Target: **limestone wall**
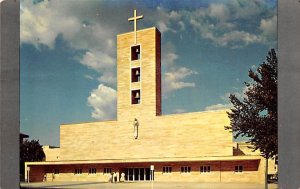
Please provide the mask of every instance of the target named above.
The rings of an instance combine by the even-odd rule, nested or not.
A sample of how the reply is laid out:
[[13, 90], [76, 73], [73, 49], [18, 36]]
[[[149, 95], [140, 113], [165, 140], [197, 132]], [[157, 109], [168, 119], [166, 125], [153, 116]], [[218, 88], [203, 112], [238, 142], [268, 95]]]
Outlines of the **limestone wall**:
[[110, 159], [130, 159], [172, 157], [189, 157], [212, 156], [232, 156], [232, 134], [224, 130], [224, 125], [227, 125], [229, 120], [225, 111], [209, 111], [207, 112], [202, 112], [163, 116], [158, 116], [151, 119], [144, 117], [136, 117], [139, 122], [139, 134], [138, 139], [134, 139], [134, 134], [133, 120], [129, 118], [126, 120], [88, 123], [65, 125], [61, 125], [60, 138], [60, 160], [87, 160]]
[[47, 146], [43, 146], [43, 150], [45, 154], [45, 161], [58, 161], [60, 160], [59, 155], [60, 157], [60, 148]]

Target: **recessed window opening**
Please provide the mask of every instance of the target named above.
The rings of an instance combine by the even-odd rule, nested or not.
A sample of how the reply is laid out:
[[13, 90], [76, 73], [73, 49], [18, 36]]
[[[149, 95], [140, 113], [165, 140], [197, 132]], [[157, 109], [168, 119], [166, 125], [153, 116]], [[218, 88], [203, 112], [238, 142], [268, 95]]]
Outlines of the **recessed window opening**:
[[211, 171], [211, 167], [209, 166], [200, 166], [200, 173], [209, 173]]
[[170, 166], [164, 166], [163, 169], [163, 173], [172, 173], [172, 167]]
[[181, 173], [190, 173], [191, 171], [191, 167], [189, 166], [182, 166], [181, 169]]
[[139, 82], [140, 80], [140, 68], [132, 68], [131, 72], [131, 76], [132, 82]]
[[59, 169], [54, 169], [54, 174], [59, 174]]
[[112, 168], [104, 168], [104, 169], [103, 173], [106, 174], [110, 174], [112, 172]]
[[132, 46], [131, 49], [131, 60], [139, 60], [140, 58], [140, 45], [136, 45], [138, 46]]
[[239, 166], [235, 166], [235, 172], [243, 172], [243, 166], [241, 165], [237, 165]]
[[82, 174], [82, 169], [80, 168], [76, 168], [74, 173], [77, 174]]
[[131, 95], [132, 103], [133, 104], [140, 104], [141, 94], [140, 95], [140, 90], [133, 90]]
[[96, 168], [89, 168], [89, 174], [96, 174]]

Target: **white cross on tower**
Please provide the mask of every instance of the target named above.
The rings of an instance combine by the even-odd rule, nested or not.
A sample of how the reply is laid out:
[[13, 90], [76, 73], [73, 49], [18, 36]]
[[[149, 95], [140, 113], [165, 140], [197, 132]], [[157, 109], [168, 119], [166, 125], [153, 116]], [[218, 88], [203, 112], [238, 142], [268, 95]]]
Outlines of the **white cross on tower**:
[[142, 19], [143, 17], [143, 15], [137, 16], [136, 17], [137, 13], [136, 9], [134, 9], [134, 16], [128, 19], [128, 21], [134, 21], [134, 33], [135, 37], [134, 35], [135, 43], [136, 45], [137, 42], [137, 21], [138, 19]]

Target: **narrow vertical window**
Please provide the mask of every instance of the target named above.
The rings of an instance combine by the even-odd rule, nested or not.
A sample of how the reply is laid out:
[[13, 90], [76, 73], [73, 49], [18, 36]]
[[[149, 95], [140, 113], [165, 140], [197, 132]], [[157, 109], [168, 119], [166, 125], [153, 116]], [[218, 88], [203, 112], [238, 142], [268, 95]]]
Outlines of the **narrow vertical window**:
[[82, 174], [82, 169], [80, 168], [76, 168], [74, 173], [75, 175]]
[[140, 68], [132, 68], [131, 73], [131, 81], [134, 82], [139, 82], [140, 80]]
[[190, 173], [191, 171], [191, 167], [189, 166], [182, 166], [181, 169], [181, 173]]
[[235, 166], [235, 172], [243, 172], [243, 166], [242, 165], [239, 165]]
[[209, 173], [211, 171], [211, 167], [209, 166], [200, 166], [200, 173]]
[[131, 98], [132, 100], [132, 104], [140, 104], [141, 94], [140, 95], [140, 90], [133, 90], [131, 96], [132, 94]]
[[104, 168], [104, 169], [103, 173], [106, 174], [110, 174], [112, 172], [112, 168]]
[[170, 166], [164, 166], [163, 169], [163, 173], [172, 173], [172, 167]]
[[54, 174], [57, 174], [55, 175], [59, 174], [59, 169], [54, 169]]
[[138, 45], [136, 46], [132, 46], [131, 49], [131, 60], [139, 60], [140, 58], [140, 46]]
[[96, 168], [89, 168], [89, 174], [96, 174]]

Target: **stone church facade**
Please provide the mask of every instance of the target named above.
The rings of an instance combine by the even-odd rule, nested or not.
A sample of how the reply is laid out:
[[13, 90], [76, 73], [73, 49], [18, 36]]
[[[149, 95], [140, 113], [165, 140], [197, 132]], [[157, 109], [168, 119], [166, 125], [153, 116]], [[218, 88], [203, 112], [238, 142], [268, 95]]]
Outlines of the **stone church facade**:
[[[264, 183], [265, 160], [258, 153], [254, 153], [232, 141], [232, 134], [223, 128], [230, 123], [225, 110], [166, 115], [161, 115], [161, 33], [154, 27], [117, 35], [117, 120], [74, 124], [65, 124], [60, 126], [60, 149], [49, 146], [43, 146], [46, 157], [44, 162], [26, 162], [25, 167], [25, 177], [29, 182], [76, 181], [95, 181], [108, 182], [112, 172], [116, 173], [118, 178], [126, 182], [137, 181], [148, 181], [152, 179], [156, 181], [213, 182], [245, 182]], [[154, 168], [153, 175], [150, 167]]]

